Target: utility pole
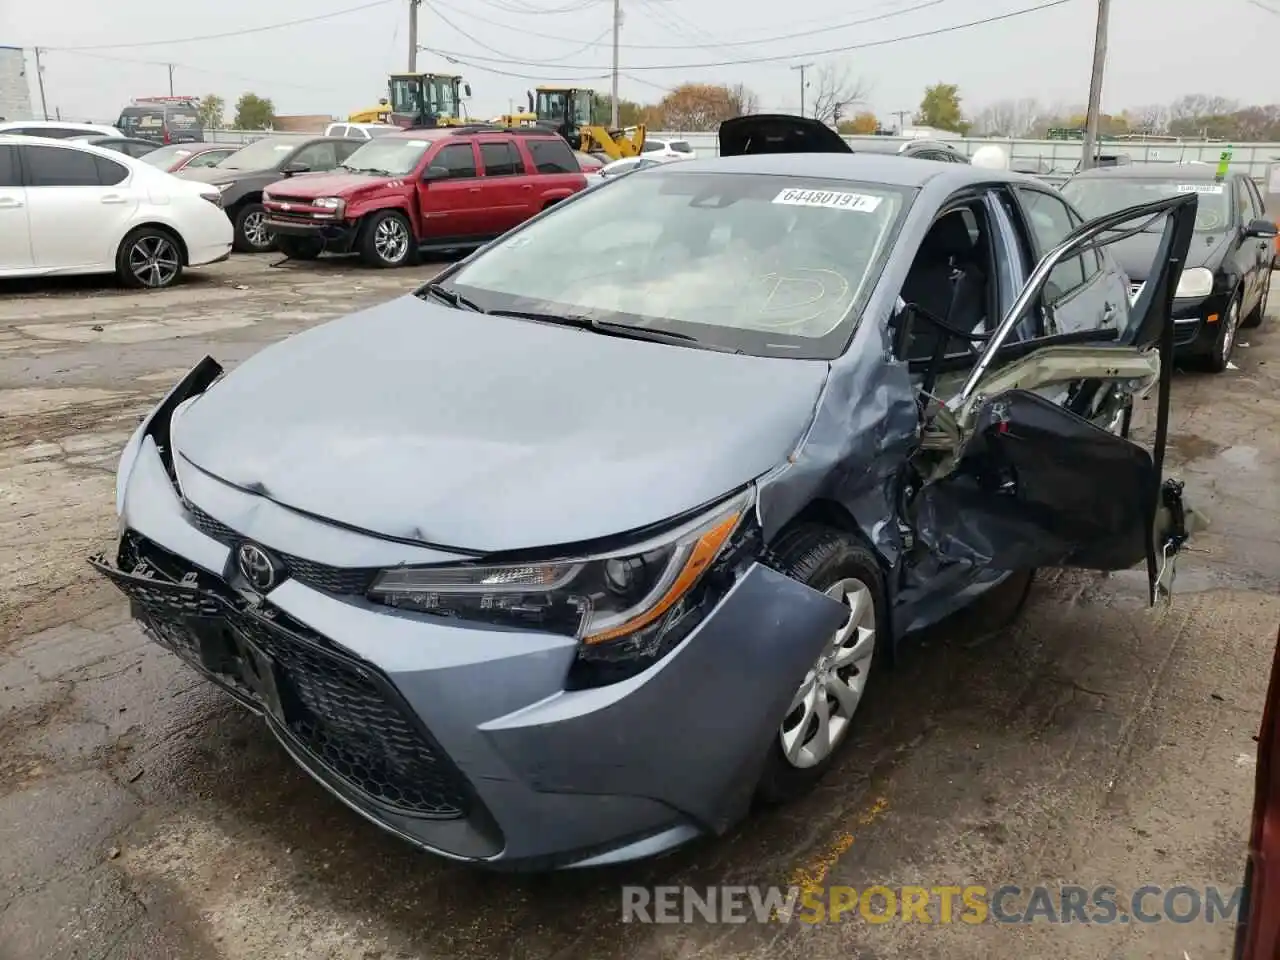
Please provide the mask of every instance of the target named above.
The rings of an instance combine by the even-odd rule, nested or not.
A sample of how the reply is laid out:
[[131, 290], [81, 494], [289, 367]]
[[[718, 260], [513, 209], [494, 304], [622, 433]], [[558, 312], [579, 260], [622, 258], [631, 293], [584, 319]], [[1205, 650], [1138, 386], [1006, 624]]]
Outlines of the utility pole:
[[418, 48], [418, 9], [422, 0], [409, 0], [408, 45], [409, 43], [408, 71], [412, 73], [416, 72], [416, 60]]
[[611, 104], [611, 129], [618, 129], [620, 123], [619, 116], [619, 53], [620, 31], [622, 16], [621, 0], [613, 0], [612, 53]]
[[905, 128], [905, 117], [909, 115], [912, 111], [900, 110], [892, 113], [898, 120], [898, 133], [901, 134]]
[[1100, 117], [1100, 105], [1107, 46], [1107, 35], [1110, 6], [1110, 0], [1098, 0], [1098, 8], [1092, 68], [1081, 164], [1081, 170], [1092, 169], [1096, 163], [1098, 129]]
[[47, 121], [49, 117], [47, 108], [45, 90], [43, 80], [43, 67], [41, 61], [41, 48], [35, 47], [34, 52], [39, 92], [43, 119]]
[[805, 91], [807, 86], [805, 76], [806, 70], [814, 66], [813, 62], [791, 66], [791, 70], [798, 70], [800, 79], [800, 115], [805, 117]]
[[174, 97], [174, 64], [168, 64], [169, 96]]

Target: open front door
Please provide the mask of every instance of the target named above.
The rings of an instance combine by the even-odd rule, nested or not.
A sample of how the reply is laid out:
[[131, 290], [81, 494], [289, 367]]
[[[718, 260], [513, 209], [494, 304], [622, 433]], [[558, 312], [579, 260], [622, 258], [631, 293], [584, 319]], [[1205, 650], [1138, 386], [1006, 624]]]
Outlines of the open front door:
[[[1000, 571], [1052, 566], [1118, 571], [1146, 560], [1153, 601], [1169, 592], [1174, 557], [1197, 523], [1183, 504], [1181, 483], [1163, 478], [1173, 346], [1172, 300], [1192, 237], [1197, 199], [1191, 193], [1132, 208], [1084, 224], [1041, 260], [1012, 307], [993, 331], [959, 394], [927, 411], [918, 466], [924, 483], [911, 505], [916, 532], [942, 560], [966, 562]], [[1007, 343], [1018, 322], [1039, 304], [1044, 284], [1059, 261], [1128, 236], [1164, 217], [1164, 235], [1148, 282], [1123, 327]], [[1110, 419], [1097, 415], [1108, 406], [1118, 414], [1130, 410], [1133, 397], [1155, 389], [1158, 397], [1155, 437], [1150, 449], [1127, 439], [1127, 416]], [[1088, 410], [1053, 400], [1068, 385], [1070, 395], [1090, 394]]]

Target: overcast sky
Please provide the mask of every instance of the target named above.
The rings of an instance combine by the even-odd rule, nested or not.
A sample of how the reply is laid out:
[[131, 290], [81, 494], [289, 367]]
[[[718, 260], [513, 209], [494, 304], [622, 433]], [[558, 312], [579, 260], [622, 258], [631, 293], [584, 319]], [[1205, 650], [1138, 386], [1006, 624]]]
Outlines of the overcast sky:
[[[859, 25], [840, 25], [922, 6], [925, 0], [810, 0], [804, 3], [746, 3], [741, 0], [623, 0], [621, 93], [626, 98], [653, 101], [681, 81], [745, 83], [760, 95], [762, 107], [793, 111], [799, 103], [798, 63], [836, 64], [867, 82], [871, 107], [888, 123], [894, 111], [916, 109], [925, 85], [939, 81], [959, 84], [966, 112], [1004, 98], [1034, 97], [1048, 104], [1085, 102], [1096, 13], [1096, 0], [1065, 0], [1056, 6], [997, 22], [840, 53], [819, 53], [934, 30], [1045, 4], [1049, 0], [933, 0], [929, 7]], [[278, 113], [345, 114], [374, 104], [385, 92], [385, 73], [407, 68], [408, 0], [390, 0], [332, 19], [222, 39], [143, 46], [112, 46], [244, 30], [356, 7], [362, 0], [113, 0], [40, 0], [32, 3], [0, 2], [0, 43], [43, 47], [48, 110], [60, 109], [65, 118], [112, 120], [130, 97], [168, 93], [168, 62], [174, 63], [176, 94], [218, 93], [231, 103], [245, 90], [272, 98]], [[1270, 84], [1280, 30], [1280, 17], [1244, 0], [1114, 0], [1103, 110], [1172, 100], [1185, 93], [1209, 93], [1252, 102], [1280, 100]], [[436, 53], [419, 53], [418, 68], [461, 72], [472, 86], [471, 114], [484, 117], [504, 111], [538, 81], [569, 80], [608, 91], [612, 0], [426, 0], [420, 11], [420, 44], [456, 54], [462, 64], [450, 64]], [[741, 60], [785, 56], [785, 60], [742, 64]], [[737, 60], [732, 66], [676, 67]], [[40, 111], [32, 69], [32, 107]], [[75, 53], [60, 48], [98, 46]]]

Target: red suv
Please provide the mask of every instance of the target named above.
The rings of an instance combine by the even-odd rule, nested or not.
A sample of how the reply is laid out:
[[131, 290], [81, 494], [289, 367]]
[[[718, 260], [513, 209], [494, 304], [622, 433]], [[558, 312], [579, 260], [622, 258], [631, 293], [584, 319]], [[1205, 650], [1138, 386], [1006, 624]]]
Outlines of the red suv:
[[372, 139], [351, 154], [336, 172], [294, 176], [269, 187], [262, 197], [267, 214], [266, 225], [284, 254], [297, 259], [313, 259], [323, 252], [357, 251], [369, 264], [391, 268], [413, 262], [420, 251], [476, 247], [500, 235], [549, 206], [585, 188], [587, 182], [571, 149], [561, 137], [541, 131], [486, 127], [457, 127], [404, 132]]

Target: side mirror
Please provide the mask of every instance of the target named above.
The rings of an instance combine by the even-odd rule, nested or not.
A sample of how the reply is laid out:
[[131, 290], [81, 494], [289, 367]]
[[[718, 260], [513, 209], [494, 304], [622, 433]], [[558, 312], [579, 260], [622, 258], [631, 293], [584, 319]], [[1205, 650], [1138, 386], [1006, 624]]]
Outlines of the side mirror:
[[284, 176], [289, 177], [298, 174], [310, 172], [311, 168], [307, 164], [295, 161], [288, 164], [283, 168], [282, 172]]
[[433, 165], [428, 167], [421, 179], [425, 182], [435, 181], [448, 179], [450, 175], [450, 170], [446, 167]]
[[1275, 223], [1264, 219], [1255, 219], [1246, 226], [1245, 231], [1245, 236], [1250, 238], [1267, 239], [1273, 239], [1280, 235], [1280, 231]]
[[463, 88], [465, 96], [469, 98], [472, 96], [472, 91], [469, 83], [464, 83]]

